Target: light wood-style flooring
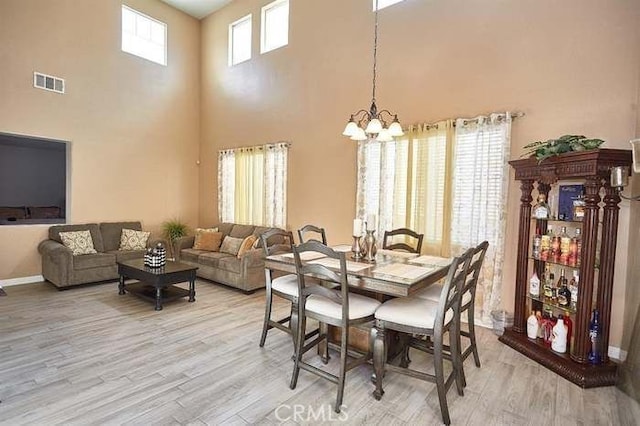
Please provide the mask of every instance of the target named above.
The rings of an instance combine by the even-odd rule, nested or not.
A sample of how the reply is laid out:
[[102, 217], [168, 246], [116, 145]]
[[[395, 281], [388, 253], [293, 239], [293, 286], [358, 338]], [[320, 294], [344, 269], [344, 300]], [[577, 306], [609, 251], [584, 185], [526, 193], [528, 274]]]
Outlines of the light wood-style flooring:
[[[429, 425], [442, 423], [434, 385], [389, 372], [385, 380], [385, 394], [380, 402], [372, 398], [371, 367], [365, 364], [347, 375], [343, 415], [332, 414], [331, 407], [335, 399], [335, 386], [302, 370], [296, 390], [290, 390], [292, 343], [288, 336], [276, 330], [271, 331], [264, 348], [258, 348], [264, 305], [264, 291], [248, 295], [211, 283], [198, 280], [196, 302], [192, 304], [185, 299], [165, 305], [164, 311], [155, 312], [152, 305], [131, 295], [118, 296], [117, 283], [58, 291], [47, 283], [7, 287], [8, 296], [0, 299], [0, 425], [39, 424], [131, 424], [148, 425], [183, 424], [329, 424]], [[640, 425], [640, 406], [615, 387], [583, 390], [502, 344], [490, 330], [479, 329], [482, 368], [476, 369], [470, 357], [465, 364], [468, 385], [462, 398], [452, 388], [449, 394], [452, 425]], [[412, 352], [412, 366], [427, 366], [428, 356]], [[288, 309], [285, 303], [276, 304], [278, 313], [284, 315]], [[330, 366], [338, 366], [334, 354]]]

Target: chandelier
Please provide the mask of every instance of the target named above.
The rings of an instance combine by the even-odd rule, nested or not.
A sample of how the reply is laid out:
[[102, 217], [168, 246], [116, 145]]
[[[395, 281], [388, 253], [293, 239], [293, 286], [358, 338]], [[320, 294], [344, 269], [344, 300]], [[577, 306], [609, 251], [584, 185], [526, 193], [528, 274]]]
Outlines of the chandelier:
[[[376, 103], [376, 82], [377, 60], [378, 20], [378, 0], [375, 1], [375, 9], [374, 43], [373, 56], [372, 102], [368, 110], [362, 109], [351, 115], [343, 132], [343, 136], [348, 136], [352, 140], [359, 141], [366, 140], [370, 138], [381, 142], [392, 141], [393, 137], [400, 136], [404, 134], [402, 127], [398, 120], [397, 115], [387, 110], [378, 111]], [[386, 116], [387, 120], [383, 117]]]

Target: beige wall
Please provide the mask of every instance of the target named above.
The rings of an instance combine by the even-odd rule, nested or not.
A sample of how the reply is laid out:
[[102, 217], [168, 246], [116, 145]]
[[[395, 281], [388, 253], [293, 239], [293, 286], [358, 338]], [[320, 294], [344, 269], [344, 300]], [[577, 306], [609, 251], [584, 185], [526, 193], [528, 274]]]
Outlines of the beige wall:
[[[525, 143], [571, 133], [606, 139], [608, 148], [628, 148], [628, 141], [635, 133], [638, 75], [640, 64], [638, 27], [640, 3], [633, 0], [602, 1], [592, 0], [509, 0], [489, 5], [484, 1], [428, 1], [408, 0], [380, 12], [378, 95], [379, 107], [395, 110], [404, 124], [506, 110], [524, 111], [527, 116], [514, 123], [511, 157], [518, 158]], [[293, 230], [308, 222], [325, 225], [331, 243], [348, 241], [355, 205], [355, 144], [340, 135], [349, 113], [370, 105], [373, 15], [370, 0], [291, 0], [290, 45], [263, 55], [259, 54], [259, 13], [266, 0], [238, 0], [202, 21], [202, 133], [200, 181], [200, 224], [206, 225], [217, 221], [216, 186], [217, 149], [285, 140], [293, 142], [290, 157], [288, 223]], [[637, 237], [629, 248], [629, 203], [622, 203], [611, 343], [620, 346], [622, 333], [623, 301], [627, 279], [627, 256], [638, 251], [640, 244]], [[227, 24], [249, 13], [253, 13], [253, 59], [233, 67], [227, 67]], [[513, 306], [519, 188], [511, 181], [503, 298], [506, 308]]]
[[[164, 67], [120, 51], [120, 2], [109, 0], [1, 0], [0, 5], [0, 132], [34, 135], [71, 141], [70, 220], [75, 223], [102, 221], [142, 220], [144, 227], [156, 231], [163, 220], [177, 215], [192, 224], [197, 222], [198, 182], [200, 83], [200, 25], [198, 21], [156, 0], [129, 0], [125, 3], [168, 24], [168, 66]], [[37, 244], [46, 237], [48, 226], [1, 226], [0, 231], [0, 280], [40, 274], [40, 261]], [[34, 89], [32, 81], [34, 70], [66, 79], [67, 94], [62, 95]]]

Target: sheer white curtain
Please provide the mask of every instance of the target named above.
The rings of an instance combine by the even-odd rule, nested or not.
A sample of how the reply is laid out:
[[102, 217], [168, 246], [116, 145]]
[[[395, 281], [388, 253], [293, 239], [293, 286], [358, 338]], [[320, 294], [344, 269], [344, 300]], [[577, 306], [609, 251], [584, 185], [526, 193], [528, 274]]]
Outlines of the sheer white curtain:
[[259, 146], [220, 151], [218, 165], [218, 198], [219, 214], [221, 222], [228, 222], [276, 227], [286, 227], [286, 192], [289, 143], [278, 143]]
[[377, 228], [376, 235], [380, 238], [384, 231], [406, 226], [408, 184], [408, 140], [382, 142], [371, 140], [358, 142], [358, 156], [357, 207], [356, 216], [365, 220], [369, 214], [377, 215]]
[[508, 166], [511, 126], [511, 114], [492, 114], [491, 116], [467, 120], [459, 118], [456, 122], [454, 158], [451, 233], [452, 255], [461, 254], [467, 248], [486, 240], [490, 243], [477, 289], [476, 302], [483, 323], [490, 324], [490, 311], [499, 308], [501, 302], [503, 262], [509, 174]]

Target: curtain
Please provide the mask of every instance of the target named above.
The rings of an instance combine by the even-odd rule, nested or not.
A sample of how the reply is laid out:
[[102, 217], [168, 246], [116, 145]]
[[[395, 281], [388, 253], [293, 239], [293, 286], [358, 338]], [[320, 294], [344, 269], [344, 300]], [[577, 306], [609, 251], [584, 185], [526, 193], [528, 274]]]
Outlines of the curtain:
[[485, 260], [476, 298], [478, 318], [489, 326], [491, 310], [499, 308], [501, 302], [504, 241], [508, 184], [508, 164], [512, 115], [502, 113], [468, 119], [449, 120], [409, 127], [402, 138], [391, 142], [363, 141], [358, 144], [357, 197], [356, 217], [364, 219], [370, 214], [378, 215], [377, 235], [379, 242], [385, 230], [406, 227], [424, 235], [422, 253], [447, 257], [460, 254], [466, 249], [487, 240], [490, 245]]
[[259, 146], [220, 151], [219, 155], [218, 172], [218, 198], [220, 221], [274, 227], [286, 227], [286, 189], [287, 179], [288, 143], [278, 143]]
[[451, 247], [453, 255], [461, 254], [464, 250], [485, 240], [489, 241], [489, 248], [486, 255], [476, 294], [476, 306], [481, 314], [480, 319], [487, 325], [491, 323], [490, 312], [500, 307], [502, 290], [502, 277], [509, 174], [508, 170], [511, 124], [510, 113], [492, 115], [469, 120], [460, 119], [456, 120], [454, 155], [451, 231]]

